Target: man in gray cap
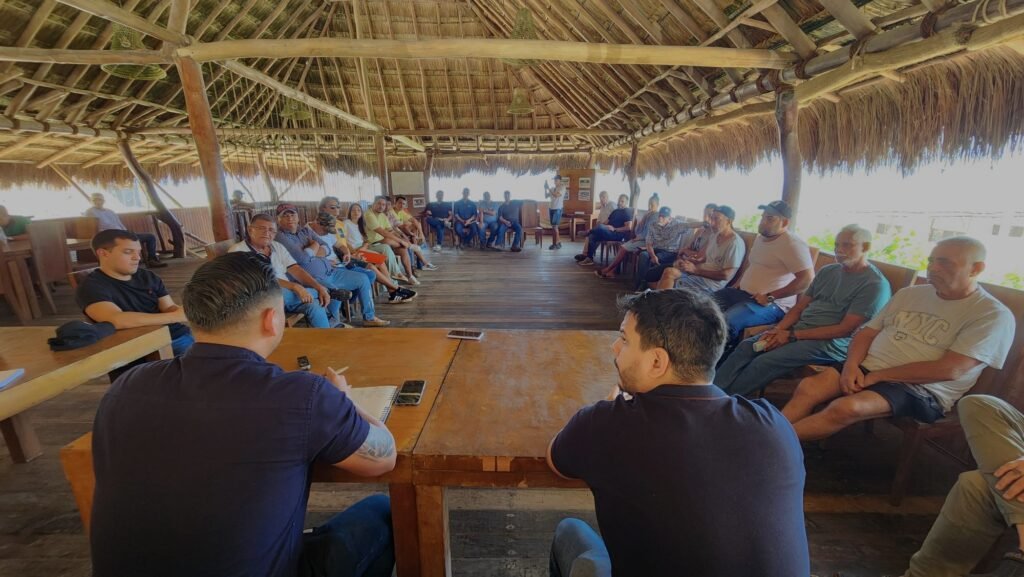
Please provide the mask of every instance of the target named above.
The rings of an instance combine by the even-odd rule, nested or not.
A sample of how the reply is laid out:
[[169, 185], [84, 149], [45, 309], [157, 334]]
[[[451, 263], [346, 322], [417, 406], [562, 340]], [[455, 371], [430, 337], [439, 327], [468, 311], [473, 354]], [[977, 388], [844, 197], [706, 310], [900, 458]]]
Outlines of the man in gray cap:
[[681, 252], [671, 265], [665, 268], [658, 282], [657, 289], [687, 288], [710, 294], [725, 287], [741, 266], [746, 250], [744, 242], [735, 232], [732, 225], [736, 214], [731, 207], [724, 205], [714, 207], [710, 221], [712, 234], [710, 235], [702, 255], [693, 257]]

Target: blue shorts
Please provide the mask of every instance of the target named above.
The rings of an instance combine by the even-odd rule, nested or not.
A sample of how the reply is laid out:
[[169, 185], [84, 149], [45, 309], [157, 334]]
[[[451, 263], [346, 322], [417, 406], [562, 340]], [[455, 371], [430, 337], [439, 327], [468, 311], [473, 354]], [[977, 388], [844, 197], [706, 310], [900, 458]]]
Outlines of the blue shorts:
[[[893, 417], [909, 417], [923, 423], [932, 423], [943, 417], [944, 411], [937, 398], [922, 388], [918, 388], [906, 383], [885, 381], [876, 384], [866, 389], [877, 393], [887, 401], [891, 408]], [[841, 374], [845, 363], [836, 363], [831, 366]], [[860, 366], [861, 370], [866, 376], [870, 371]]]
[[557, 227], [560, 223], [563, 210], [561, 209], [549, 209], [550, 222], [553, 226]]

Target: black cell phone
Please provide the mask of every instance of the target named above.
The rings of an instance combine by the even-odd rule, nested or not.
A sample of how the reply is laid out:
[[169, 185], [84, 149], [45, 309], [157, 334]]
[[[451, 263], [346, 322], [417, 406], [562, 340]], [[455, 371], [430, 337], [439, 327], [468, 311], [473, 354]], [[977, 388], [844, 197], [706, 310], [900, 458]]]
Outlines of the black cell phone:
[[484, 332], [477, 330], [456, 329], [450, 331], [447, 335], [448, 338], [472, 340], [478, 340], [482, 339]]
[[420, 404], [422, 398], [422, 394], [425, 388], [425, 381], [421, 380], [407, 380], [401, 387], [395, 400], [395, 404], [401, 406], [415, 406]]
[[297, 362], [299, 370], [307, 371], [311, 370], [311, 364], [307, 356], [300, 356], [297, 358]]

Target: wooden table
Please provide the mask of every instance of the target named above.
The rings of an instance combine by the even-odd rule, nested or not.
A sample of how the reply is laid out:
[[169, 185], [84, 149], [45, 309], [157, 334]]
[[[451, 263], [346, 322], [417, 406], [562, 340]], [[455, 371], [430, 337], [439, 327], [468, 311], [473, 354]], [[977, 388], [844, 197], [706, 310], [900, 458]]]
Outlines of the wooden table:
[[467, 341], [461, 345], [413, 454], [413, 476], [418, 510], [422, 576], [438, 577], [450, 574], [450, 564], [445, 487], [585, 487], [581, 482], [567, 481], [551, 473], [546, 464], [546, 450], [551, 439], [581, 406], [607, 397], [618, 381], [610, 346], [618, 334], [612, 331], [516, 331], [488, 330], [481, 342]]
[[[0, 257], [0, 263], [7, 262], [6, 270], [0, 270], [0, 281], [4, 293], [10, 295], [8, 301], [22, 324], [27, 324], [28, 320], [41, 317], [42, 313], [36, 295], [31, 272], [30, 263], [33, 253], [30, 240], [26, 240], [8, 241]], [[90, 248], [90, 239], [71, 238], [66, 240], [68, 251], [84, 250]]]
[[25, 411], [70, 389], [140, 358], [162, 358], [171, 356], [170, 335], [166, 326], [122, 330], [93, 345], [69, 351], [54, 352], [49, 349], [47, 339], [55, 335], [55, 327], [34, 327], [0, 328], [0, 370], [23, 368], [26, 372], [19, 382], [0, 390], [0, 428], [13, 460], [17, 463], [25, 463], [41, 454], [40, 444], [32, 428]]
[[563, 217], [569, 219], [570, 229], [570, 238], [572, 242], [575, 242], [577, 237], [577, 219], [582, 224], [591, 222], [592, 214], [579, 211], [573, 212], [564, 214]]
[[[406, 380], [415, 379], [426, 380], [426, 386], [421, 404], [416, 407], [394, 407], [386, 424], [396, 439], [398, 457], [395, 469], [389, 474], [370, 479], [356, 476], [330, 466], [315, 467], [313, 478], [315, 482], [379, 482], [388, 484], [391, 501], [397, 565], [400, 577], [414, 577], [420, 574], [416, 492], [413, 487], [412, 453], [457, 350], [463, 342], [446, 338], [447, 329], [389, 329], [355, 330], [320, 329], [287, 329], [281, 344], [269, 359], [287, 370], [297, 370], [297, 356], [307, 356], [314, 371], [324, 371], [329, 366], [338, 369], [347, 366], [346, 378], [353, 387], [391, 384], [400, 385]], [[84, 527], [88, 530], [92, 506], [94, 483], [90, 432], [62, 449], [61, 460], [76, 499]]]

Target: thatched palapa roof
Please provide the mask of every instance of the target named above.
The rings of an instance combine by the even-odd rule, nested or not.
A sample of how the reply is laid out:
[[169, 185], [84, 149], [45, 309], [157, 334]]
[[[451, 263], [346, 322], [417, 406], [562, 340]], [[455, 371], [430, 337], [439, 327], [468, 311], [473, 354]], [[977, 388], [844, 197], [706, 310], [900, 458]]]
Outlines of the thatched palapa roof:
[[[670, 176], [678, 170], [710, 173], [720, 167], [748, 168], [778, 148], [774, 92], [793, 86], [800, 108], [798, 135], [804, 163], [814, 169], [895, 164], [906, 170], [931, 157], [997, 156], [1020, 144], [1024, 129], [1024, 0], [995, 0], [943, 6], [936, 0], [735, 0], [195, 0], [22, 0], [0, 3], [0, 184], [28, 182], [62, 184], [65, 177], [100, 183], [131, 178], [115, 142], [128, 138], [136, 157], [155, 178], [188, 179], [202, 175], [177, 60], [198, 61], [225, 170], [245, 177], [255, 174], [261, 165], [282, 179], [320, 179], [322, 170], [376, 173], [379, 160], [374, 138], [383, 135], [387, 167], [444, 174], [506, 168], [522, 174], [557, 167], [625, 167], [636, 144], [638, 173]], [[101, 63], [156, 67], [167, 73], [162, 79], [126, 79], [110, 74]], [[124, 28], [140, 30], [141, 45], [118, 54], [110, 40]], [[510, 114], [515, 96], [526, 99], [525, 114]]]

